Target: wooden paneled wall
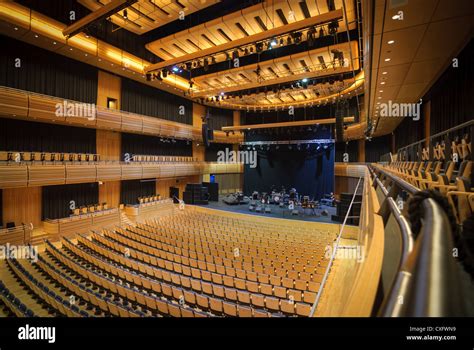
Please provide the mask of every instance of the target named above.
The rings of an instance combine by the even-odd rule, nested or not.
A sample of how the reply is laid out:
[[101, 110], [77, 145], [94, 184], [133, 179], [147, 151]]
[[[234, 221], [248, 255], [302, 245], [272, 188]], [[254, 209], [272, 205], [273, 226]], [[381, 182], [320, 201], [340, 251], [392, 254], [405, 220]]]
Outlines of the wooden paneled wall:
[[97, 152], [100, 156], [100, 160], [110, 160], [119, 161], [121, 158], [121, 133], [113, 131], [107, 130], [101, 130], [97, 129], [96, 132], [96, 144]]
[[107, 107], [107, 98], [109, 97], [117, 100], [116, 109], [120, 109], [121, 93], [121, 78], [103, 71], [99, 70], [98, 75], [98, 85], [97, 104], [98, 106]]
[[179, 198], [182, 199], [183, 197], [183, 193], [185, 189], [187, 183], [201, 183], [200, 175], [195, 176], [191, 176], [183, 178], [174, 179], [162, 179], [164, 180], [157, 179], [156, 186], [156, 193], [161, 195], [162, 198], [169, 198], [169, 187], [177, 187], [179, 190]]
[[[202, 119], [201, 119], [206, 113], [206, 107], [202, 105], [194, 103], [193, 104], [193, 125], [194, 127], [198, 127], [200, 130], [202, 127]], [[193, 157], [200, 161], [204, 161], [205, 159], [205, 148], [202, 143], [203, 142], [193, 142]]]
[[114, 208], [119, 206], [120, 202], [120, 187], [121, 181], [106, 181], [99, 185], [99, 202], [103, 203], [104, 202], [108, 203], [109, 208]]
[[19, 188], [3, 189], [3, 193], [2, 197], [3, 203], [3, 224], [5, 225], [9, 222], [13, 222], [17, 225], [33, 223], [34, 227], [37, 227], [41, 225], [41, 202], [42, 187], [25, 187], [23, 188]]
[[358, 162], [365, 162], [365, 150], [366, 146], [365, 139], [360, 139], [356, 142], [358, 142]]

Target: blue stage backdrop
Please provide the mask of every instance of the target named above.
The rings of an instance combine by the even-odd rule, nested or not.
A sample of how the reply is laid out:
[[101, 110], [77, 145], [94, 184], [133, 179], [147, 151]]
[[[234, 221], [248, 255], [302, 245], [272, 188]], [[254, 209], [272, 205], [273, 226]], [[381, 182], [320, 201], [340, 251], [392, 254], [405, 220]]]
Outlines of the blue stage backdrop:
[[[244, 166], [244, 193], [249, 196], [253, 191], [266, 192], [271, 192], [272, 188], [281, 189], [282, 185], [287, 191], [294, 186], [300, 195], [307, 195], [318, 200], [326, 193], [334, 192], [334, 175], [335, 147], [333, 142], [325, 147], [322, 144], [319, 148], [314, 144], [310, 145], [308, 149], [303, 143], [298, 150], [298, 145], [292, 145], [290, 150], [289, 145], [280, 145], [277, 150], [276, 145], [271, 145], [269, 151], [266, 146], [256, 146], [257, 156], [257, 166], [253, 169], [249, 163]], [[275, 131], [271, 133], [247, 133], [244, 141], [297, 140], [307, 140], [332, 139], [332, 133], [330, 127], [320, 127], [315, 131], [293, 132], [289, 133], [285, 130]], [[249, 150], [245, 145], [242, 150]]]

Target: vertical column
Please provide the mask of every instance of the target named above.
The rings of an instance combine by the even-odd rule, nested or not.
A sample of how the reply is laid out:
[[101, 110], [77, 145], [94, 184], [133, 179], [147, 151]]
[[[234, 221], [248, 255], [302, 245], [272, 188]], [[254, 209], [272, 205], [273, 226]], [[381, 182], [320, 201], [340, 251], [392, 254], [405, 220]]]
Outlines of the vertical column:
[[365, 162], [365, 148], [366, 144], [365, 143], [365, 139], [359, 139], [358, 142], [358, 162]]
[[[98, 82], [97, 105], [103, 107], [107, 107], [116, 109], [120, 109], [121, 101], [121, 78], [99, 70], [98, 75]], [[121, 133], [108, 130], [96, 130], [96, 148], [101, 160], [119, 161], [121, 158]], [[109, 181], [105, 183], [99, 183], [99, 201], [108, 203], [109, 207], [118, 207], [120, 200], [120, 186], [121, 182], [118, 180], [116, 181]]]

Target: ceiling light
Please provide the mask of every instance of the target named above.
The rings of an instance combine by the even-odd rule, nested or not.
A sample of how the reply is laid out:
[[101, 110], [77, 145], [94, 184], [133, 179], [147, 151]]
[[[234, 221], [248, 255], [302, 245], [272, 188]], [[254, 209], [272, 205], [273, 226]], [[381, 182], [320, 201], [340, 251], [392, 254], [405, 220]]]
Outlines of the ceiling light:
[[277, 39], [272, 39], [270, 43], [271, 46], [274, 47], [278, 45], [277, 41], [275, 40]]
[[18, 29], [18, 27], [14, 27], [14, 30], [17, 31]]
[[383, 93], [383, 90], [379, 90], [380, 93]]
[[385, 71], [381, 74], [386, 75], [388, 73]]
[[381, 82], [381, 85], [384, 85], [385, 83], [386, 82]]
[[386, 58], [385, 61], [385, 62], [389, 62], [391, 59], [390, 58]]
[[308, 79], [307, 78], [303, 78], [302, 81], [303, 83], [307, 83], [308, 81]]
[[397, 20], [401, 18], [402, 17], [398, 14], [393, 16], [392, 17], [393, 20]]
[[38, 35], [37, 34], [33, 35], [36, 37], [34, 38], [38, 38]]
[[177, 66], [173, 66], [172, 69], [172, 71], [176, 73], [177, 71], [178, 73], [179, 69]]
[[53, 45], [56, 45], [57, 44], [54, 40], [53, 43]]
[[124, 19], [128, 19], [128, 14], [126, 9], [124, 9], [123, 14]]
[[392, 44], [396, 41], [393, 40], [389, 40], [387, 43], [391, 45]]

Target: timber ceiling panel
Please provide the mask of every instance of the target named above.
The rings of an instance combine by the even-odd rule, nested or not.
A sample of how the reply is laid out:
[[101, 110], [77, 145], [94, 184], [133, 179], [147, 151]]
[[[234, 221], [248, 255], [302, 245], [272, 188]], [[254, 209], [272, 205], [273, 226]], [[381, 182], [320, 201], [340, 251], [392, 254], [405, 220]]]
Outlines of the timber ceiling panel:
[[[172, 0], [139, 0], [134, 4], [127, 8], [127, 20], [123, 15], [123, 10], [109, 17], [113, 23], [119, 26], [137, 34], [142, 34], [178, 19], [181, 11], [186, 15], [206, 8], [221, 1], [219, 0]], [[79, 3], [92, 11], [98, 10], [103, 6], [111, 2], [111, 0], [78, 0]]]

